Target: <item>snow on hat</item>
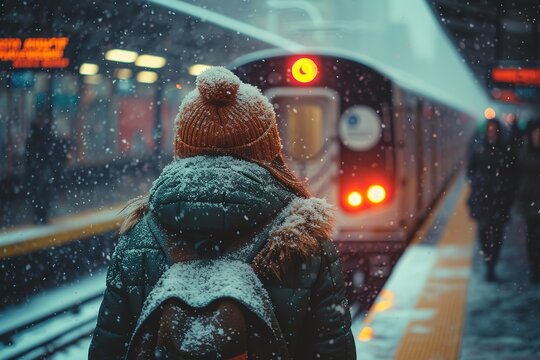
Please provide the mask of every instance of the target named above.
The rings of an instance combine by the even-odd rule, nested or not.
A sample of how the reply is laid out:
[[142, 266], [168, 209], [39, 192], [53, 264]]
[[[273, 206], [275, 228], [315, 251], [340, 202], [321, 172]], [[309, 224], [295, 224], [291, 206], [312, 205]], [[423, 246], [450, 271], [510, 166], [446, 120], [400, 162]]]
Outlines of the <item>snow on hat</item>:
[[256, 161], [270, 162], [281, 152], [281, 142], [277, 128], [276, 117], [273, 107], [268, 100], [256, 87], [243, 83], [237, 76], [223, 67], [211, 67], [198, 76], [196, 82], [197, 88], [188, 94], [184, 99], [180, 107], [175, 123], [174, 158], [180, 158], [206, 154], [225, 154], [238, 156]]

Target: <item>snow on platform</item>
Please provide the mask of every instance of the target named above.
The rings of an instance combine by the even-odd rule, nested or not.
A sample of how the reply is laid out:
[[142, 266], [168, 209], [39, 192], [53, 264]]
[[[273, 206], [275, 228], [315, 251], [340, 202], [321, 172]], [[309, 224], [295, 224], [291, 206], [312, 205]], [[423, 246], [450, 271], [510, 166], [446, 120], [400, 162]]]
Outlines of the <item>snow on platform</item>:
[[540, 285], [528, 282], [528, 268], [523, 221], [516, 214], [508, 230], [497, 271], [501, 281], [487, 284], [484, 279], [484, 265], [476, 243], [476, 228], [469, 218], [465, 203], [467, 192], [465, 188], [458, 202], [445, 200], [441, 213], [448, 213], [447, 205], [454, 208], [438, 242], [420, 240], [411, 245], [399, 261], [385, 287], [368, 313], [354, 321], [352, 328], [355, 337], [359, 359], [453, 359], [460, 358], [464, 360], [496, 359], [540, 359]]
[[462, 360], [504, 359], [521, 360], [540, 359], [540, 284], [530, 284], [528, 274], [529, 265], [527, 260], [525, 226], [523, 220], [519, 218], [517, 214], [513, 214], [513, 219], [507, 230], [507, 235], [502, 246], [501, 257], [496, 269], [499, 279], [497, 283], [488, 283], [484, 281], [484, 275], [485, 267], [479, 255], [478, 245], [475, 246], [475, 257], [470, 279], [468, 295], [468, 302], [461, 356]]

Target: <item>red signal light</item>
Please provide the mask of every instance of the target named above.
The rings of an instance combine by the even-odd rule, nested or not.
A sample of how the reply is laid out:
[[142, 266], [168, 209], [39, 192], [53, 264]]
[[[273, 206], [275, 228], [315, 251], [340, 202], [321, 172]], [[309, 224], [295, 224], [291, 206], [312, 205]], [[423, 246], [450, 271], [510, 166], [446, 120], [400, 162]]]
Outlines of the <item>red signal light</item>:
[[306, 57], [302, 57], [295, 60], [292, 64], [290, 69], [293, 79], [300, 83], [304, 84], [308, 84], [314, 81], [317, 77], [319, 73], [318, 66], [314, 59]]
[[367, 197], [370, 202], [376, 204], [378, 204], [382, 202], [386, 199], [386, 190], [383, 186], [376, 184], [374, 184], [369, 187], [367, 191]]

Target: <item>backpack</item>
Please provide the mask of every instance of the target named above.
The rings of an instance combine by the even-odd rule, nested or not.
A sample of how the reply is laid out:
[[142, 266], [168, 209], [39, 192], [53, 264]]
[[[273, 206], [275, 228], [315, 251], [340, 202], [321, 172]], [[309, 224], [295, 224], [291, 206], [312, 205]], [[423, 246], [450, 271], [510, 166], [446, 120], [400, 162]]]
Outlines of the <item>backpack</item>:
[[[217, 255], [207, 256], [209, 249], [215, 249], [211, 242], [195, 242], [190, 246], [194, 256], [189, 260], [177, 262], [161, 275], [160, 279], [147, 296], [128, 348], [127, 359], [251, 359], [290, 359], [286, 344], [275, 315], [268, 293], [250, 264], [264, 244], [275, 223], [283, 221], [283, 216], [279, 215], [259, 232], [241, 244], [230, 244], [226, 250]], [[152, 215], [148, 213], [150, 226], [155, 233], [167, 236], [166, 232]]]

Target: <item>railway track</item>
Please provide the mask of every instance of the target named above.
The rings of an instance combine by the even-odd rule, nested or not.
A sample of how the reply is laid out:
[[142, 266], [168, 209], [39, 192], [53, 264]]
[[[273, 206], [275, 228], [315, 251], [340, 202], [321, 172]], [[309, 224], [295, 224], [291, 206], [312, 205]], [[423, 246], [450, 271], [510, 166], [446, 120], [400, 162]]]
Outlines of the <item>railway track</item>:
[[71, 299], [60, 296], [56, 299], [47, 299], [47, 302], [39, 304], [42, 309], [38, 309], [34, 306], [26, 312], [21, 312], [9, 319], [0, 319], [0, 355], [0, 359], [40, 359], [49, 358], [54, 354], [76, 343], [82, 339], [90, 335], [95, 327], [96, 320], [104, 289], [99, 289]]
[[60, 305], [54, 312], [40, 316], [36, 318], [24, 319], [19, 323], [3, 330], [0, 334], [0, 359], [37, 359], [48, 358], [53, 354], [77, 342], [90, 334], [94, 329], [98, 311], [102, 296], [101, 291], [79, 301]]

